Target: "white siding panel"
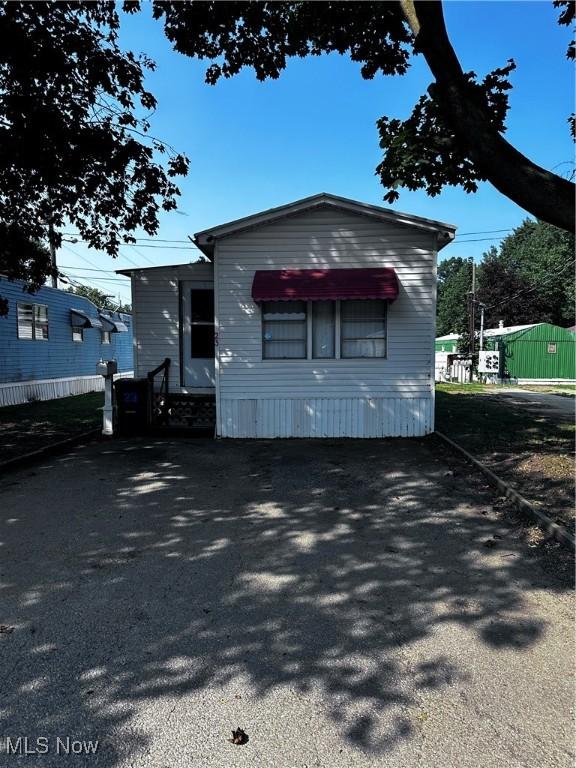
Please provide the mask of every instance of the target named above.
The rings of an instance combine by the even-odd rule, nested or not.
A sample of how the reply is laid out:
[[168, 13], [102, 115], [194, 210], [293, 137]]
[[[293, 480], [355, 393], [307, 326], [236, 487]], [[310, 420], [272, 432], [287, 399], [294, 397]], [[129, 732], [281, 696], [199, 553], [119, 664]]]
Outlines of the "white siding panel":
[[[429, 404], [433, 389], [436, 236], [411, 227], [374, 221], [368, 217], [330, 210], [316, 210], [222, 239], [216, 245], [219, 343], [220, 433], [228, 435], [233, 428], [225, 420], [233, 417], [249, 425], [255, 418], [255, 430], [239, 428], [243, 436], [278, 437], [424, 435], [432, 425]], [[400, 283], [399, 298], [389, 306], [387, 359], [303, 361], [262, 360], [260, 308], [250, 299], [254, 272], [261, 269], [310, 268], [315, 266], [325, 268], [394, 267]], [[247, 406], [232, 403], [256, 402], [256, 410], [244, 415]]]
[[134, 313], [135, 377], [144, 377], [167, 357], [171, 359], [170, 377], [169, 386], [172, 391], [181, 391], [180, 350], [180, 300], [179, 283], [184, 280], [211, 280], [213, 275], [213, 264], [193, 264], [146, 270], [132, 274], [132, 293]]
[[426, 435], [430, 430], [432, 401], [430, 397], [420, 398], [329, 398], [296, 399], [283, 398], [258, 400], [254, 399], [221, 399], [221, 436], [232, 438], [327, 438], [351, 437], [356, 438], [407, 437]]

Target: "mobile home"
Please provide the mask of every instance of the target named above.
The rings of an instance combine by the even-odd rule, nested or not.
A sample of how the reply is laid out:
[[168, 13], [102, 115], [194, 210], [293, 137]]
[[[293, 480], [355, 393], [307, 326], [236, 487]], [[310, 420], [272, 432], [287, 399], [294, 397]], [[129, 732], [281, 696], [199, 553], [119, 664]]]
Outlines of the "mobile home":
[[206, 262], [120, 271], [132, 279], [136, 377], [145, 377], [166, 358], [171, 360], [168, 383], [173, 412], [184, 409], [191, 415], [195, 404], [213, 403], [216, 434], [221, 437], [368, 437], [425, 435], [434, 429], [434, 341], [437, 252], [454, 238], [455, 226], [327, 194], [321, 194], [196, 233], [194, 240]]
[[103, 389], [103, 378], [96, 374], [96, 365], [99, 359], [116, 359], [119, 371], [127, 376], [133, 371], [132, 338], [132, 321], [129, 314], [101, 311], [88, 299], [62, 290], [44, 286], [34, 293], [26, 292], [26, 284], [19, 281], [9, 281], [0, 277], [0, 296], [8, 300], [8, 314], [0, 318], [0, 406], [12, 405], [33, 400], [45, 400]]

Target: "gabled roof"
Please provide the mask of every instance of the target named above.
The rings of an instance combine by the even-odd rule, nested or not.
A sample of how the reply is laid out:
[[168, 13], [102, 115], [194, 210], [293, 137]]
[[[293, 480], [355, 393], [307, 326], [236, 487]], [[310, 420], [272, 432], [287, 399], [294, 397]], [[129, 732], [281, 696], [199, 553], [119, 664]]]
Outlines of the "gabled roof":
[[454, 238], [456, 226], [438, 221], [416, 216], [326, 193], [321, 193], [281, 206], [277, 207], [198, 232], [194, 235], [193, 242], [209, 257], [213, 255], [215, 240], [250, 229], [268, 224], [282, 218], [317, 208], [332, 208], [366, 216], [400, 225], [406, 225], [426, 231], [438, 233], [438, 249], [442, 248]]

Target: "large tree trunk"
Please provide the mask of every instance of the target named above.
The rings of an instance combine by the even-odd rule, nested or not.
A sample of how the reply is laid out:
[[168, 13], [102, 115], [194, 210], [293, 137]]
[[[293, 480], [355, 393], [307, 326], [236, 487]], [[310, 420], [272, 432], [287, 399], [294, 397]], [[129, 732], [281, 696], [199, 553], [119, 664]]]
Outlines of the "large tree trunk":
[[400, 0], [403, 12], [415, 36], [415, 46], [424, 56], [435, 78], [439, 97], [446, 110], [446, 117], [459, 141], [464, 147], [480, 173], [502, 193], [539, 219], [571, 232], [575, 230], [575, 188], [573, 184], [535, 164], [517, 150], [491, 125], [488, 110], [473, 97], [447, 33], [443, 15], [442, 4], [439, 0]]

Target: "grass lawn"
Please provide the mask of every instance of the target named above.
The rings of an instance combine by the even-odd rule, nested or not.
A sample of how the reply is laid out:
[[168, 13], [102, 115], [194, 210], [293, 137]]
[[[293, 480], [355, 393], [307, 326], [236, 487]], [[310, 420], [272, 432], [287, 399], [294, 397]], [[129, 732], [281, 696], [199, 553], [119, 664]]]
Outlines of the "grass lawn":
[[0, 462], [41, 448], [58, 441], [98, 427], [102, 418], [101, 410], [104, 396], [103, 391], [48, 401], [40, 401], [0, 408]]
[[556, 423], [489, 394], [490, 388], [482, 385], [462, 385], [438, 384], [436, 392], [436, 428], [453, 439], [515, 487], [528, 499], [538, 504], [552, 518], [573, 524], [574, 506], [574, 425]]

